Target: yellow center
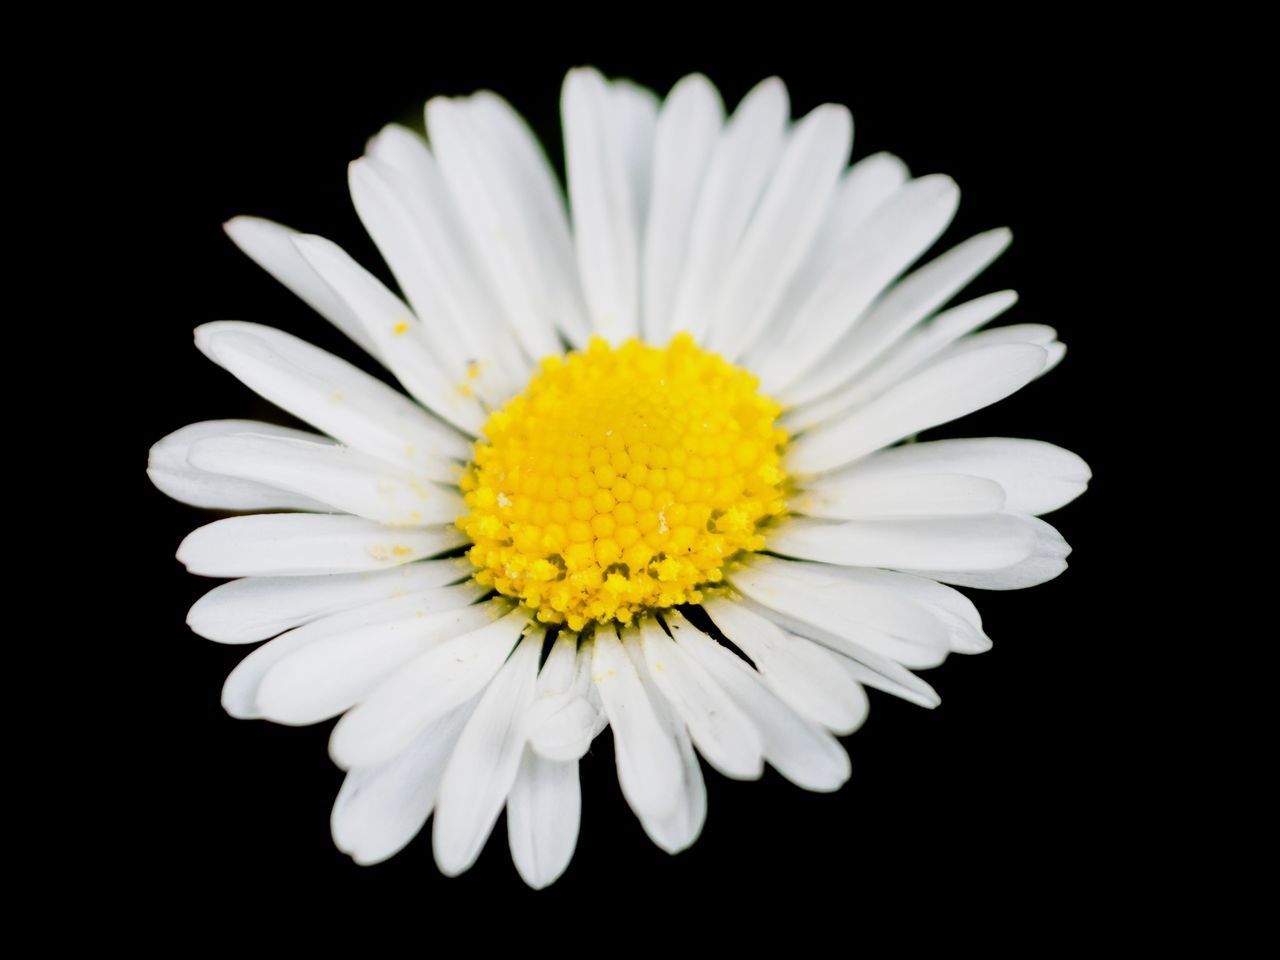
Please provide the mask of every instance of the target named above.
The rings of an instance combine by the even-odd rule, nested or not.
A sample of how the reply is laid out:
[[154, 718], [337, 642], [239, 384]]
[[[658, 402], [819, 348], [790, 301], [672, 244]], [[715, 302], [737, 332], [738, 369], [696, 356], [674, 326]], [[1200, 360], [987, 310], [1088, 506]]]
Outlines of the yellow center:
[[787, 433], [776, 425], [780, 405], [757, 392], [758, 379], [679, 335], [664, 349], [631, 340], [616, 349], [595, 338], [585, 351], [546, 358], [527, 389], [489, 417], [462, 482], [468, 513], [456, 521], [473, 543], [467, 556], [478, 569], [474, 579], [530, 606], [541, 621], [580, 630], [590, 622], [629, 621], [645, 610], [701, 601], [701, 587], [720, 581], [724, 563], [735, 554], [763, 548], [763, 524], [784, 510], [783, 474], [778, 461]]

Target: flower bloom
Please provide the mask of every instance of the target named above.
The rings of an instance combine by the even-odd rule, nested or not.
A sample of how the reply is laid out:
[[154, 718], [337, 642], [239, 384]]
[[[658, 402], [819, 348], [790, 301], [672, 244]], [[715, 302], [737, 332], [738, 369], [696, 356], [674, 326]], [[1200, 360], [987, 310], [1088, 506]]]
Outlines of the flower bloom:
[[228, 677], [222, 700], [231, 716], [305, 725], [337, 717], [330, 753], [347, 774], [331, 816], [334, 842], [361, 864], [393, 856], [434, 816], [431, 841], [440, 870], [455, 875], [473, 864], [504, 808], [513, 861], [528, 884], [543, 887], [564, 872], [576, 843], [580, 809], [578, 765], [597, 734], [611, 729], [621, 791], [653, 842], [673, 853], [697, 839], [707, 808], [699, 756], [724, 776], [751, 780], [768, 765], [806, 790], [835, 791], [850, 775], [839, 739], [865, 720], [869, 686], [931, 708], [939, 697], [914, 671], [990, 647], [975, 606], [954, 586], [1011, 590], [1047, 581], [1064, 570], [1068, 546], [1040, 516], [1082, 492], [1090, 473], [1078, 456], [1042, 441], [998, 438], [916, 441], [916, 435], [1004, 398], [1055, 366], [1064, 353], [1053, 329], [1029, 323], [976, 332], [1016, 302], [1009, 290], [947, 306], [1010, 242], [1006, 229], [976, 235], [911, 271], [953, 218], [959, 190], [947, 176], [911, 177], [900, 159], [881, 153], [849, 165], [853, 123], [846, 108], [826, 104], [793, 123], [783, 83], [764, 80], [727, 116], [717, 90], [700, 74], [683, 78], [661, 102], [650, 90], [582, 68], [568, 73], [562, 96], [568, 202], [536, 139], [507, 103], [490, 92], [427, 103], [427, 141], [399, 125], [383, 129], [349, 170], [352, 199], [401, 290], [393, 293], [330, 241], [247, 216], [226, 224], [233, 241], [392, 373], [406, 393], [287, 333], [248, 322], [215, 322], [196, 329], [198, 348], [243, 383], [319, 432], [234, 420], [193, 423], [153, 447], [148, 473], [164, 493], [196, 506], [245, 513], [197, 528], [177, 551], [191, 573], [233, 579], [204, 595], [187, 618], [195, 633], [225, 644], [261, 643]]

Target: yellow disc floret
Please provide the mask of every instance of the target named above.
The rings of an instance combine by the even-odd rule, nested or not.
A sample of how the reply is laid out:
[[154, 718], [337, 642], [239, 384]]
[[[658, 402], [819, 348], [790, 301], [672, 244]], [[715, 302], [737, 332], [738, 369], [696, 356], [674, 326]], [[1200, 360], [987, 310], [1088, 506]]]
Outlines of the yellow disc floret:
[[474, 579], [535, 609], [539, 620], [580, 630], [590, 622], [630, 621], [644, 610], [700, 601], [702, 587], [719, 582], [728, 557], [764, 546], [764, 524], [784, 510], [783, 473], [778, 462], [787, 433], [776, 425], [780, 405], [757, 392], [758, 379], [679, 335], [665, 349], [630, 340], [616, 349], [595, 338], [586, 350], [545, 359], [527, 389], [489, 417], [462, 482], [468, 513], [456, 521], [473, 543], [467, 556], [478, 569]]

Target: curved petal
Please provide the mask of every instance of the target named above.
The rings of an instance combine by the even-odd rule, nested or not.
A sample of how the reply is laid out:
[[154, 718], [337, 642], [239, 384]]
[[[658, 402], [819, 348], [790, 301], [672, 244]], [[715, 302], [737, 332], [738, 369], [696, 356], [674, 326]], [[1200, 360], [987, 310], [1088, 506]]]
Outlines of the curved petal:
[[876, 475], [822, 475], [788, 500], [788, 510], [807, 517], [837, 520], [857, 520], [902, 517], [930, 517], [998, 513], [1005, 505], [1005, 492], [999, 484], [991, 480], [959, 473], [920, 474], [903, 477], [888, 477]]
[[765, 758], [788, 780], [808, 790], [828, 792], [838, 789], [850, 776], [850, 759], [837, 740], [816, 724], [802, 718], [766, 687], [757, 674], [738, 658], [693, 627], [677, 613], [667, 621], [681, 648], [686, 650], [729, 694], [750, 717], [761, 733]]
[[665, 343], [670, 333], [670, 315], [683, 267], [695, 205], [724, 119], [724, 107], [718, 91], [704, 75], [692, 74], [677, 82], [662, 105], [657, 122], [649, 216], [646, 220], [642, 264], [642, 333], [650, 343]]
[[539, 675], [537, 696], [526, 712], [524, 722], [531, 749], [545, 759], [557, 762], [575, 761], [583, 756], [601, 729], [599, 710], [589, 697], [591, 682], [592, 643], [588, 638], [579, 645], [571, 634], [561, 633]]
[[691, 222], [686, 257], [676, 295], [669, 333], [685, 331], [699, 338], [706, 333], [713, 310], [750, 217], [773, 172], [784, 145], [790, 103], [784, 84], [775, 77], [761, 82], [746, 95], [722, 131], [712, 155]]
[[297, 231], [259, 217], [239, 216], [224, 223], [224, 230], [237, 246], [260, 266], [374, 357], [379, 357], [377, 348], [349, 307], [338, 298], [324, 281], [301, 256], [293, 244]]
[[[579, 68], [568, 72], [561, 97], [567, 176], [578, 267], [590, 323], [595, 332], [615, 344], [639, 332], [639, 252], [644, 223], [644, 194], [649, 186], [647, 174], [633, 176], [633, 161], [645, 169], [651, 164], [653, 129], [656, 118], [656, 103], [649, 97], [632, 95], [609, 83], [593, 68]], [[641, 157], [628, 155], [631, 146]]]
[[395, 296], [337, 245], [321, 237], [305, 234], [294, 241], [299, 251], [357, 316], [395, 376], [410, 394], [436, 415], [468, 434], [478, 435], [486, 415], [476, 398], [470, 374], [480, 375], [481, 367], [469, 368], [463, 361], [434, 344], [427, 327]]
[[197, 469], [276, 487], [327, 504], [328, 508], [396, 526], [424, 526], [449, 523], [466, 512], [465, 504], [453, 483], [460, 471], [456, 465], [442, 461], [436, 477], [424, 478], [360, 452], [338, 445], [288, 437], [246, 433], [207, 438], [192, 444], [188, 461]]
[[908, 179], [909, 173], [901, 159], [886, 153], [879, 153], [862, 159], [846, 170], [839, 184], [823, 225], [789, 283], [787, 291], [774, 313], [773, 320], [745, 355], [744, 364], [748, 369], [759, 370], [766, 364], [794, 327], [794, 319], [818, 287], [840, 261], [853, 238], [860, 233], [867, 218]]
[[593, 678], [613, 733], [619, 781], [624, 796], [642, 822], [660, 821], [672, 814], [680, 803], [684, 770], [678, 741], [660, 718], [641, 678], [616, 635], [606, 629], [597, 631], [594, 640]]
[[419, 833], [431, 813], [441, 777], [459, 736], [476, 703], [474, 698], [426, 727], [404, 751], [382, 764], [352, 769], [347, 774], [331, 812], [331, 830], [335, 845], [362, 866], [378, 863], [396, 854]]
[[471, 447], [461, 434], [432, 417], [405, 396], [339, 358], [282, 331], [255, 324], [223, 321], [201, 325], [195, 332], [197, 348], [260, 395], [332, 437], [366, 453], [412, 469], [429, 468], [432, 460], [440, 458], [468, 459]]
[[517, 607], [486, 626], [436, 645], [401, 668], [342, 718], [335, 727], [330, 742], [330, 754], [337, 764], [345, 768], [378, 764], [384, 762], [405, 747], [422, 728], [482, 691], [501, 667], [529, 624], [529, 611]]
[[455, 375], [474, 363], [480, 363], [472, 384], [491, 406], [522, 384], [533, 365], [507, 327], [500, 307], [482, 280], [483, 273], [461, 227], [452, 199], [432, 155], [419, 134], [392, 123], [370, 140], [365, 157], [350, 165], [349, 182], [357, 211], [423, 323], [433, 349], [448, 352], [460, 366], [453, 368]]
[[870, 368], [895, 343], [918, 323], [938, 309], [990, 264], [1011, 242], [1011, 232], [1002, 228], [974, 236], [947, 251], [903, 278], [886, 292], [830, 351], [826, 357], [778, 397], [786, 403], [798, 406], [818, 398]]
[[[863, 650], [855, 657], [837, 652], [837, 661], [855, 681], [898, 697], [928, 709], [934, 709], [942, 700], [933, 687], [899, 664], [887, 658]], [[816, 644], [827, 646], [819, 640], [810, 640]]]
[[193, 423], [169, 434], [152, 446], [149, 453], [147, 472], [154, 485], [163, 493], [181, 502], [210, 509], [260, 511], [281, 510], [325, 511], [325, 505], [308, 497], [258, 482], [206, 471], [189, 463], [190, 448], [201, 440], [244, 432], [321, 443], [328, 442], [316, 435], [257, 421], [237, 420], [217, 420]]
[[861, 567], [838, 567], [827, 564], [787, 561], [765, 561], [784, 565], [785, 572], [790, 576], [802, 579], [811, 579], [817, 586], [827, 586], [833, 576], [874, 587], [897, 592], [924, 606], [947, 630], [949, 647], [955, 651], [969, 653], [983, 652], [991, 647], [991, 642], [983, 632], [981, 618], [974, 604], [961, 593], [932, 579], [910, 573]]
[[475, 584], [426, 592], [419, 597], [404, 598], [399, 616], [372, 624], [336, 632], [331, 629], [277, 662], [263, 675], [255, 697], [258, 710], [268, 719], [284, 724], [307, 725], [336, 716], [352, 707], [406, 663], [442, 642], [482, 627], [492, 620], [495, 605], [461, 606], [459, 601], [470, 602], [482, 596], [486, 589]]
[[787, 388], [804, 379], [809, 370], [826, 358], [885, 288], [927, 250], [948, 226], [959, 203], [959, 189], [951, 178], [935, 174], [908, 182], [877, 208], [851, 240], [799, 310], [783, 344], [764, 363], [759, 373], [766, 390], [787, 398]]
[[251, 577], [222, 584], [203, 595], [188, 612], [187, 624], [196, 634], [220, 643], [235, 644], [253, 643], [279, 634], [286, 630], [343, 610], [427, 589], [449, 585], [467, 577], [473, 568], [464, 557], [411, 563], [378, 573], [339, 574], [304, 577]]
[[1006, 290], [974, 299], [943, 312], [906, 335], [872, 366], [833, 392], [788, 411], [783, 419], [790, 430], [801, 431], [831, 419], [844, 412], [865, 404], [910, 376], [929, 363], [953, 343], [1007, 310], [1017, 302], [1016, 292]]
[[785, 294], [787, 286], [814, 241], [835, 194], [840, 173], [846, 165], [853, 140], [853, 119], [846, 108], [828, 103], [813, 110], [795, 125], [768, 185], [751, 217], [726, 276], [707, 338], [708, 347], [734, 361], [757, 339]]
[[559, 762], [548, 760], [526, 747], [507, 801], [507, 828], [510, 851], [517, 870], [528, 885], [535, 889], [542, 889], [554, 882], [567, 868], [577, 843], [581, 813], [581, 794], [577, 761]]
[[1030, 555], [1006, 567], [984, 570], [924, 570], [916, 571], [922, 576], [952, 584], [983, 589], [1000, 590], [1020, 589], [1041, 584], [1057, 577], [1067, 568], [1066, 558], [1072, 550], [1058, 531], [1047, 523], [1035, 517], [1017, 517], [1034, 535], [1034, 545]]
[[966, 516], [911, 517], [848, 521], [830, 521], [793, 517], [770, 535], [768, 545], [773, 552], [790, 557], [835, 565], [913, 570], [931, 568], [984, 571], [1004, 568], [1024, 560], [1035, 551], [1035, 532], [1015, 515], [992, 513]]
[[390, 528], [356, 516], [304, 514], [260, 514], [219, 520], [196, 529], [180, 543], [176, 557], [192, 573], [211, 577], [294, 576], [377, 571], [440, 554], [466, 541], [454, 525], [423, 528]]
[[639, 626], [639, 642], [650, 679], [688, 729], [691, 738], [699, 751], [713, 767], [726, 776], [738, 779], [756, 779], [763, 773], [762, 745], [758, 731], [747, 717], [705, 671], [671, 640], [655, 620], [649, 617]]
[[729, 583], [752, 600], [774, 612], [772, 618], [801, 635], [812, 636], [856, 656], [859, 648], [866, 648], [911, 667], [930, 667], [941, 663], [949, 650], [947, 630], [926, 608], [900, 592], [831, 575], [824, 579], [813, 573], [803, 577], [791, 571], [787, 562], [759, 556], [728, 574]]
[[912, 443], [884, 450], [841, 471], [824, 476], [817, 482], [821, 484], [876, 479], [891, 483], [905, 482], [916, 476], [938, 473], [960, 474], [984, 478], [998, 484], [1005, 493], [1005, 509], [1014, 513], [1040, 515], [1063, 507], [1082, 493], [1091, 477], [1090, 467], [1078, 455], [1055, 445], [1037, 440], [1002, 438], [966, 438]]
[[[228, 714], [239, 719], [252, 719], [268, 716], [258, 698], [262, 681], [275, 666], [312, 645], [335, 638], [376, 636], [385, 627], [394, 631], [402, 629], [405, 618], [417, 619], [417, 612], [466, 609], [477, 597], [474, 588], [445, 587], [421, 592], [416, 595], [386, 599], [330, 614], [282, 634], [248, 654], [228, 675], [222, 690], [222, 705]], [[462, 616], [467, 617], [486, 612], [481, 608], [469, 608], [471, 612]]]
[[468, 869], [479, 855], [494, 826], [517, 775], [525, 743], [519, 720], [532, 697], [545, 631], [535, 630], [526, 635], [483, 693], [448, 762], [438, 792], [432, 838], [435, 861], [445, 876], [455, 876]]
[[866, 697], [860, 686], [839, 669], [835, 655], [805, 640], [791, 636], [771, 621], [728, 597], [715, 597], [703, 603], [704, 609], [718, 628], [751, 659], [765, 684], [797, 713], [842, 735], [852, 734], [865, 720], [868, 706]]
[[707, 807], [707, 800], [705, 784], [688, 729], [653, 683], [652, 676], [645, 663], [635, 628], [627, 628], [624, 645], [626, 654], [635, 667], [665, 734], [673, 739], [677, 746], [681, 763], [681, 777], [675, 806], [664, 816], [640, 816], [642, 828], [654, 843], [667, 853], [675, 854], [691, 845], [697, 838], [705, 822]]
[[826, 423], [796, 438], [787, 453], [787, 465], [797, 474], [814, 474], [834, 469], [920, 431], [946, 423], [1001, 400], [1025, 386], [1042, 371], [1048, 356], [1041, 347], [1024, 344], [990, 346], [937, 363], [899, 384], [864, 407], [835, 422]]
[[557, 329], [577, 345], [585, 342], [588, 329], [576, 274], [572, 241], [562, 198], [541, 149], [523, 121], [500, 97], [487, 91], [466, 99], [433, 98], [426, 106], [426, 121], [431, 147], [488, 284], [504, 312], [508, 324], [532, 359], [560, 351]]

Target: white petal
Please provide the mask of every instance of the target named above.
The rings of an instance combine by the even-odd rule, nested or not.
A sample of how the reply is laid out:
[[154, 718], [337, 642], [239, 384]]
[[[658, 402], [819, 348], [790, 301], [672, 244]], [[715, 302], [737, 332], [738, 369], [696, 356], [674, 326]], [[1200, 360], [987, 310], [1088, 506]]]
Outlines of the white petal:
[[330, 754], [337, 764], [345, 768], [382, 763], [405, 747], [421, 728], [482, 691], [497, 672], [529, 623], [527, 610], [516, 608], [505, 616], [477, 630], [439, 644], [407, 664], [379, 686], [357, 706], [344, 715], [335, 728], [330, 741]]
[[847, 521], [827, 521], [793, 517], [769, 535], [769, 550], [785, 556], [831, 564], [910, 570], [934, 568], [975, 571], [1000, 569], [1021, 562], [1035, 550], [1035, 533], [1015, 515], [994, 513], [969, 516], [914, 517]]
[[562, 631], [539, 675], [537, 696], [526, 712], [524, 720], [525, 730], [532, 749], [545, 759], [560, 762], [576, 761], [584, 755], [601, 728], [598, 707], [590, 701], [592, 652], [590, 639], [578, 646], [574, 635]]
[[1056, 332], [1054, 328], [1041, 324], [1012, 324], [991, 329], [965, 337], [954, 343], [939, 355], [937, 362], [995, 344], [1006, 343], [1030, 343], [1046, 349], [1056, 340]]
[[425, 528], [389, 528], [363, 518], [339, 515], [295, 514], [265, 514], [223, 519], [195, 529], [180, 543], [176, 557], [194, 574], [217, 577], [268, 576], [293, 576], [374, 571], [437, 555], [466, 541], [454, 525]]
[[[429, 345], [436, 363], [452, 378], [461, 379], [469, 356], [476, 352], [467, 348], [475, 323], [467, 325], [446, 296], [440, 292], [436, 280], [436, 252], [425, 234], [433, 223], [432, 219], [415, 217], [410, 214], [408, 193], [397, 196], [390, 183], [395, 174], [388, 167], [366, 156], [349, 164], [348, 178], [352, 199], [360, 218], [391, 270], [415, 317], [425, 318], [418, 335]], [[327, 267], [312, 263], [302, 242], [297, 249], [320, 274], [327, 276], [331, 273]], [[356, 311], [353, 301], [339, 292], [339, 296]], [[404, 304], [393, 304], [404, 313]], [[337, 292], [340, 288], [329, 281]]]
[[[752, 611], [763, 615], [807, 643], [815, 643], [837, 655], [836, 659], [860, 682], [930, 708], [938, 704], [940, 699], [932, 687], [890, 658], [844, 637], [839, 637], [745, 597], [742, 602]], [[830, 590], [832, 578], [861, 582], [874, 588], [894, 590], [919, 603], [932, 615], [936, 615], [938, 608], [968, 621], [971, 629], [980, 630], [981, 626], [976, 609], [960, 594], [916, 576], [901, 573], [800, 562], [760, 556], [752, 559], [752, 564], [808, 585], [816, 590]], [[949, 622], [940, 624], [950, 639]]]
[[438, 792], [432, 838], [435, 861], [445, 876], [456, 876], [469, 868], [478, 856], [502, 810], [518, 770], [526, 741], [520, 731], [520, 718], [533, 696], [538, 663], [545, 636], [544, 630], [535, 630], [525, 637], [488, 686], [468, 722], [447, 765]]
[[695, 745], [711, 766], [726, 776], [738, 779], [756, 779], [763, 773], [762, 745], [759, 733], [747, 717], [705, 671], [672, 641], [653, 618], [648, 618], [640, 625], [640, 642], [650, 679], [686, 726]]
[[896, 344], [871, 367], [832, 393], [787, 412], [784, 420], [789, 430], [800, 431], [827, 420], [839, 413], [865, 404], [930, 362], [955, 341], [1009, 309], [1017, 300], [1016, 292], [1005, 290], [968, 301], [937, 315], [929, 323], [919, 326]]
[[1037, 515], [1055, 510], [1072, 501], [1083, 492], [1091, 476], [1089, 466], [1076, 454], [1052, 444], [1036, 440], [1001, 438], [966, 438], [906, 444], [882, 451], [828, 478], [831, 482], [876, 479], [894, 483], [916, 476], [937, 473], [961, 474], [988, 479], [1000, 485], [1006, 494], [1005, 509], [1010, 512]]
[[484, 422], [485, 414], [475, 397], [461, 361], [433, 347], [425, 328], [401, 301], [338, 246], [320, 236], [304, 235], [295, 240], [298, 250], [351, 308], [379, 349], [388, 366], [407, 391], [438, 416], [470, 434], [477, 435]]
[[485, 91], [464, 101], [436, 97], [427, 104], [426, 117], [432, 149], [489, 285], [504, 311], [508, 324], [532, 359], [560, 352], [557, 328], [574, 343], [584, 343], [587, 327], [576, 275], [572, 242], [560, 192], [539, 145], [517, 114], [497, 95]]
[[570, 693], [539, 701], [527, 717], [531, 731], [531, 747], [543, 758], [559, 762], [576, 761], [585, 755], [595, 737], [602, 728], [599, 709], [583, 696]]
[[339, 611], [284, 633], [250, 653], [229, 674], [222, 690], [222, 705], [230, 715], [239, 719], [259, 718], [265, 716], [258, 699], [263, 678], [278, 664], [312, 645], [335, 637], [340, 638], [350, 634], [375, 632], [385, 624], [393, 624], [406, 616], [406, 602], [416, 610], [429, 601], [440, 610], [463, 608], [474, 601], [476, 594], [474, 588], [446, 587], [423, 592], [417, 596], [390, 598]]
[[820, 583], [827, 583], [832, 576], [878, 588], [886, 588], [902, 594], [923, 605], [947, 629], [950, 648], [955, 651], [970, 653], [983, 652], [991, 648], [991, 642], [983, 632], [981, 618], [974, 604], [961, 593], [932, 579], [901, 572], [860, 567], [834, 567], [828, 564], [788, 563], [785, 568], [790, 575], [802, 578], [811, 578]]
[[593, 678], [613, 732], [619, 783], [625, 798], [642, 822], [662, 820], [675, 810], [680, 801], [684, 772], [679, 746], [671, 731], [664, 726], [638, 672], [615, 634], [608, 629], [597, 631], [594, 640]]
[[642, 239], [650, 205], [655, 144], [659, 100], [654, 91], [626, 79], [618, 79], [609, 84], [609, 90], [626, 172], [637, 213], [638, 236]]
[[187, 615], [187, 624], [198, 635], [221, 643], [240, 644], [258, 642], [297, 626], [343, 610], [425, 589], [443, 586], [467, 578], [474, 568], [465, 557], [412, 563], [377, 573], [345, 574], [308, 577], [251, 577], [223, 584], [209, 591], [194, 604]]
[[756, 372], [772, 361], [772, 356], [793, 326], [795, 318], [813, 295], [815, 289], [839, 264], [846, 248], [861, 231], [867, 218], [906, 181], [909, 174], [906, 167], [899, 158], [885, 153], [880, 153], [865, 158], [848, 169], [840, 182], [824, 223], [793, 277], [782, 301], [775, 312], [774, 321], [747, 352], [743, 366]]
[[882, 152], [864, 158], [847, 169], [840, 183], [827, 220], [805, 263], [801, 278], [811, 284], [839, 259], [847, 244], [857, 235], [865, 232], [871, 216], [899, 191], [909, 178], [909, 173], [901, 158]]
[[349, 771], [338, 794], [331, 816], [331, 829], [335, 845], [363, 866], [380, 862], [400, 851], [421, 829], [430, 814], [445, 765], [463, 728], [477, 702], [473, 699], [426, 727], [405, 750], [383, 764]]
[[685, 650], [717, 681], [751, 718], [761, 732], [766, 760], [787, 779], [805, 789], [826, 792], [838, 789], [850, 776], [849, 757], [837, 740], [816, 724], [802, 718], [764, 685], [758, 675], [736, 656], [696, 629], [677, 613], [667, 619], [681, 649]]
[[751, 216], [782, 151], [790, 102], [784, 85], [776, 77], [758, 83], [746, 96], [720, 135], [701, 188], [691, 224], [685, 262], [673, 310], [671, 332], [687, 331], [697, 337], [704, 335], [737, 249]]
[[[256, 694], [262, 678], [271, 667], [291, 654], [301, 649], [317, 635], [315, 631], [303, 632], [304, 628], [287, 632], [256, 649], [238, 663], [225, 680], [221, 693], [221, 704], [228, 715], [238, 719], [257, 719], [263, 717], [257, 706]], [[365, 623], [365, 612], [362, 608], [360, 618], [353, 620], [349, 615], [352, 611], [336, 614], [329, 618], [353, 626]]]
[[307, 497], [248, 480], [209, 473], [192, 465], [188, 458], [191, 445], [205, 439], [248, 431], [266, 435], [324, 442], [324, 437], [257, 421], [237, 420], [217, 420], [193, 423], [166, 436], [152, 446], [149, 454], [147, 474], [157, 488], [172, 498], [191, 505], [212, 509], [262, 511], [284, 509], [316, 511], [327, 509], [324, 505]]
[[577, 346], [585, 345], [589, 332], [575, 262], [564, 191], [541, 143], [520, 114], [506, 101], [490, 91], [479, 91], [463, 103], [478, 128], [497, 144], [502, 173], [510, 177], [518, 189], [516, 198], [535, 225], [536, 254], [543, 259], [540, 282], [550, 293], [551, 321], [564, 339]]
[[808, 371], [826, 357], [882, 291], [928, 249], [948, 225], [959, 202], [959, 192], [953, 179], [937, 174], [908, 182], [874, 211], [862, 229], [854, 234], [796, 315], [782, 349], [773, 354], [759, 372], [765, 391], [786, 397], [785, 388], [803, 379]]
[[595, 69], [578, 67], [566, 75], [561, 100], [567, 175], [578, 267], [592, 329], [615, 344], [639, 332], [639, 240], [643, 226], [636, 185], [631, 177], [624, 136], [636, 112], [630, 106], [639, 102], [629, 97], [624, 104]]
[[470, 585], [442, 588], [419, 595], [385, 602], [398, 605], [398, 614], [373, 624], [334, 631], [316, 623], [299, 629], [317, 628], [322, 634], [278, 662], [267, 671], [258, 687], [256, 701], [259, 712], [268, 719], [284, 724], [306, 725], [334, 717], [355, 705], [401, 666], [440, 643], [482, 627], [493, 620], [494, 604], [463, 606], [487, 592], [483, 586]]
[[377, 348], [351, 310], [340, 300], [297, 251], [291, 240], [298, 234], [289, 228], [261, 218], [238, 216], [225, 223], [224, 229], [234, 242], [261, 267], [373, 356], [378, 357]]
[[992, 262], [1009, 244], [1012, 236], [1007, 229], [997, 229], [973, 237], [952, 248], [896, 283], [849, 331], [823, 361], [778, 397], [790, 405], [798, 405], [818, 398], [873, 366], [886, 351], [913, 327], [944, 304]]
[[388, 524], [414, 526], [449, 523], [467, 511], [457, 488], [427, 481], [431, 479], [451, 483], [459, 472], [456, 465], [442, 460], [436, 477], [426, 478], [343, 446], [288, 437], [243, 433], [200, 440], [192, 445], [188, 461], [198, 469], [277, 487], [328, 504], [328, 508]]
[[837, 660], [855, 681], [901, 698], [928, 709], [933, 709], [942, 701], [933, 687], [891, 659], [863, 650], [855, 657], [837, 653]]
[[578, 636], [567, 631], [560, 631], [538, 673], [535, 696], [539, 698], [554, 696], [570, 690], [578, 679]]
[[581, 809], [578, 761], [558, 762], [544, 759], [527, 746], [507, 801], [507, 832], [513, 861], [522, 878], [533, 889], [543, 889], [561, 876], [571, 860], [578, 838]]
[[428, 468], [431, 460], [442, 457], [466, 460], [471, 456], [470, 446], [462, 435], [435, 419], [400, 393], [335, 356], [279, 330], [254, 324], [224, 321], [202, 325], [196, 329], [196, 343], [200, 350], [260, 395], [336, 439], [376, 457], [411, 468]]
[[660, 817], [639, 815], [643, 829], [654, 843], [669, 854], [675, 854], [690, 846], [697, 838], [705, 822], [707, 803], [706, 790], [699, 763], [689, 732], [653, 681], [644, 659], [637, 630], [633, 627], [627, 629], [623, 641], [624, 650], [635, 668], [660, 724], [666, 735], [674, 739], [679, 752], [681, 763], [681, 780], [675, 805], [670, 812]]
[[897, 591], [851, 581], [834, 574], [824, 577], [814, 571], [795, 572], [789, 562], [759, 555], [729, 575], [730, 583], [748, 597], [775, 612], [771, 618], [801, 635], [813, 637], [838, 650], [849, 649], [852, 657], [858, 652], [844, 643], [871, 650], [912, 667], [927, 667], [939, 665], [948, 653], [947, 630], [929, 610]]
[[364, 223], [395, 272], [418, 317], [422, 319], [432, 347], [448, 352], [464, 366], [472, 361], [479, 364], [472, 386], [490, 404], [522, 386], [531, 369], [531, 363], [507, 328], [499, 305], [481, 281], [483, 273], [467, 239], [440, 171], [420, 135], [392, 123], [370, 140], [365, 157], [351, 165], [350, 180], [353, 199]]
[[1043, 369], [1047, 356], [1044, 350], [1034, 345], [995, 345], [943, 361], [916, 374], [857, 411], [798, 436], [788, 451], [787, 466], [797, 474], [813, 474], [833, 469], [918, 432], [948, 422], [1003, 399], [1031, 381]]
[[956, 585], [996, 590], [1020, 589], [1041, 584], [1057, 577], [1066, 569], [1070, 548], [1057, 530], [1050, 525], [1033, 517], [1017, 516], [1017, 520], [1032, 533], [1034, 540], [1033, 550], [1029, 556], [1006, 567], [987, 570], [921, 570], [917, 572], [922, 576]]
[[959, 473], [918, 474], [907, 476], [825, 474], [808, 484], [788, 501], [788, 508], [795, 513], [811, 517], [852, 520], [899, 517], [922, 517], [998, 513], [1004, 506], [1005, 494], [998, 482]]
[[672, 89], [662, 107], [657, 123], [650, 208], [646, 222], [643, 252], [643, 333], [650, 343], [664, 343], [670, 334], [670, 316], [684, 260], [694, 208], [724, 117], [724, 107], [717, 89], [701, 74], [692, 74], [681, 79]]
[[1033, 344], [1045, 350], [1047, 355], [1045, 364], [1037, 374], [1037, 378], [1042, 377], [1064, 358], [1066, 345], [1056, 340], [1056, 331], [1050, 326], [1039, 324], [1016, 324], [998, 327], [965, 337], [950, 345], [922, 367], [926, 369], [954, 357], [999, 344]]
[[797, 123], [734, 255], [708, 338], [709, 347], [730, 359], [738, 359], [765, 327], [819, 231], [836, 190], [839, 175], [847, 163], [853, 136], [853, 121], [846, 107], [828, 104], [818, 107]]
[[1038, 376], [1043, 376], [1048, 372], [1058, 365], [1065, 356], [1066, 350], [1066, 345], [1057, 340], [1046, 347], [1048, 358], [1044, 367]]
[[861, 688], [839, 669], [834, 655], [808, 641], [789, 635], [771, 621], [729, 598], [715, 597], [703, 603], [703, 608], [722, 632], [752, 660], [765, 684], [792, 709], [811, 720], [842, 735], [850, 734], [861, 725], [867, 715], [867, 699]]

